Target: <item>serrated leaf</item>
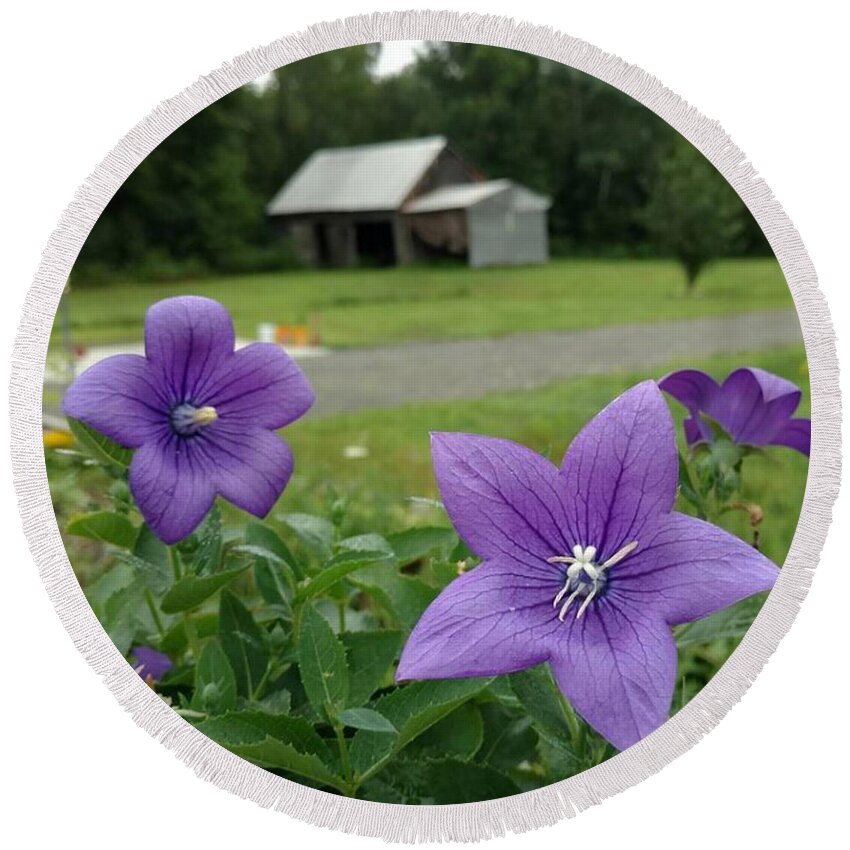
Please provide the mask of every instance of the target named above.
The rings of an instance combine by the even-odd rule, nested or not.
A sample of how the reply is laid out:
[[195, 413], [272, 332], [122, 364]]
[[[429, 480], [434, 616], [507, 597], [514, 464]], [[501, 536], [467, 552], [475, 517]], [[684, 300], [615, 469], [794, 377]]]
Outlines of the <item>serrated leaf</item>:
[[89, 455], [101, 462], [124, 469], [128, 467], [132, 459], [133, 454], [131, 450], [123, 448], [113, 441], [99, 433], [82, 422], [72, 418], [68, 418], [69, 428], [79, 444]]
[[221, 714], [235, 708], [237, 692], [235, 675], [230, 663], [221, 646], [217, 640], [211, 640], [204, 646], [195, 669], [194, 688], [192, 708], [210, 715]]
[[152, 563], [133, 554], [121, 551], [116, 553], [115, 557], [119, 561], [131, 567], [134, 571], [137, 577], [142, 578], [150, 589], [157, 595], [163, 595], [172, 583], [172, 574], [168, 565]]
[[311, 725], [301, 718], [267, 714], [260, 712], [232, 712], [197, 724], [197, 729], [232, 752], [264, 768], [286, 771], [308, 779], [321, 785], [326, 785], [345, 791], [344, 783], [334, 770], [335, 762], [325, 743], [315, 732]]
[[268, 666], [269, 656], [266, 635], [257, 624], [251, 614], [238, 598], [229, 591], [224, 590], [221, 594], [219, 612], [219, 637], [223, 649], [229, 660], [235, 675], [238, 693], [251, 699]]
[[143, 573], [151, 590], [159, 596], [165, 593], [172, 583], [173, 577], [169, 556], [168, 547], [157, 538], [147, 525], [143, 524], [139, 529], [130, 558], [121, 553], [118, 557], [125, 560]]
[[757, 594], [725, 609], [719, 611], [703, 619], [678, 627], [675, 631], [677, 645], [681, 648], [695, 645], [708, 644], [717, 640], [742, 637], [751, 626], [764, 602], [767, 594]]
[[339, 721], [348, 727], [386, 734], [394, 734], [398, 731], [387, 718], [375, 710], [361, 707], [342, 711], [338, 716]]
[[303, 546], [321, 562], [325, 562], [331, 556], [335, 532], [333, 524], [325, 518], [306, 514], [293, 513], [279, 516], [280, 520], [293, 531]]
[[365, 704], [377, 689], [385, 684], [389, 670], [397, 658], [400, 650], [403, 636], [401, 631], [380, 630], [360, 632], [346, 633], [340, 636], [346, 651], [350, 673], [350, 688], [348, 706], [357, 706]]
[[161, 610], [167, 614], [177, 613], [195, 608], [247, 570], [248, 564], [242, 566], [206, 576], [186, 576], [174, 583], [161, 602]]
[[388, 719], [399, 732], [396, 738], [363, 730], [356, 733], [350, 747], [352, 765], [356, 773], [362, 777], [372, 775], [387, 763], [392, 756], [460, 705], [486, 687], [490, 680], [484, 679], [417, 682], [402, 687], [376, 701], [373, 707]]
[[457, 536], [453, 529], [440, 527], [418, 527], [388, 536], [387, 540], [395, 554], [399, 566], [406, 566], [419, 560], [427, 555], [438, 552], [445, 558], [457, 543]]
[[303, 610], [297, 637], [297, 650], [301, 680], [311, 705], [320, 716], [333, 717], [346, 706], [349, 692], [349, 680], [344, 647], [334, 634], [329, 624], [312, 605], [306, 605]]
[[333, 556], [322, 568], [320, 572], [310, 578], [306, 584], [299, 588], [296, 594], [296, 599], [299, 603], [318, 596], [326, 592], [340, 581], [353, 573], [373, 566], [386, 560], [386, 554], [381, 552], [363, 551], [346, 551]]
[[121, 514], [105, 511], [100, 511], [71, 517], [66, 527], [67, 534], [108, 543], [125, 549], [133, 547], [138, 530], [127, 517]]
[[484, 732], [482, 716], [477, 706], [470, 702], [465, 702], [451, 713], [423, 733], [415, 743], [416, 751], [430, 758], [455, 758], [465, 762], [471, 759], [478, 751], [482, 744]]
[[128, 565], [119, 563], [86, 587], [85, 594], [89, 603], [97, 613], [98, 606], [103, 605], [113, 595], [127, 589], [137, 577], [133, 569]]

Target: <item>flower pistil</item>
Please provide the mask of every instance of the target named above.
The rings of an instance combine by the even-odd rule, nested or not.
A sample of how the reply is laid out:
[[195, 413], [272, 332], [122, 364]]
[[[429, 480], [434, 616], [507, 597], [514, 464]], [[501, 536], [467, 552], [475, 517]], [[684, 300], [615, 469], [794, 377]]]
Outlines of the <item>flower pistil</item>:
[[203, 428], [218, 420], [218, 413], [214, 407], [208, 406], [196, 407], [188, 403], [182, 403], [173, 408], [170, 415], [170, 421], [173, 429], [180, 436], [191, 436], [196, 434]]
[[568, 565], [565, 583], [553, 600], [553, 607], [557, 607], [567, 595], [558, 616], [562, 623], [573, 602], [580, 597], [584, 597], [576, 615], [576, 619], [581, 619], [593, 599], [598, 596], [607, 583], [606, 571], [623, 560], [637, 548], [639, 541], [632, 541], [601, 564], [596, 563], [597, 548], [593, 546], [583, 547], [577, 543], [572, 550], [573, 556], [555, 556], [547, 559], [548, 563]]

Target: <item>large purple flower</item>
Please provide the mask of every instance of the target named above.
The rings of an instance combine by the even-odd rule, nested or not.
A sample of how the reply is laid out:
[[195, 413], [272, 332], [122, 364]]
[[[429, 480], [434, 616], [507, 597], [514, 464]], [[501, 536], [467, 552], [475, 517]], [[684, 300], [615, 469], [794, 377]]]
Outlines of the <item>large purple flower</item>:
[[293, 459], [289, 448], [273, 432], [305, 414], [315, 398], [303, 373], [279, 346], [257, 342], [234, 352], [235, 331], [229, 314], [219, 303], [203, 297], [184, 296], [163, 300], [150, 307], [145, 318], [145, 355], [118, 355], [99, 362], [80, 375], [66, 393], [62, 410], [123, 446], [135, 450], [129, 473], [130, 487], [139, 510], [154, 533], [167, 544], [182, 540], [200, 524], [218, 494], [254, 516], [266, 516], [292, 475]]
[[657, 728], [667, 717], [675, 684], [677, 657], [671, 626], [699, 619], [773, 585], [779, 569], [753, 548], [717, 527], [671, 510], [676, 499], [678, 460], [672, 419], [656, 383], [647, 381], [626, 392], [590, 422], [571, 444], [560, 469], [530, 450], [509, 441], [462, 434], [434, 434], [432, 440], [433, 461], [443, 501], [457, 531], [484, 563], [451, 583], [423, 614], [404, 650], [397, 673], [397, 680], [475, 677], [507, 674], [548, 661], [559, 687], [586, 721], [617, 748], [626, 748]]
[[659, 382], [659, 386], [683, 405], [690, 414], [683, 424], [688, 445], [714, 441], [712, 430], [704, 416], [719, 424], [736, 444], [760, 447], [770, 445], [786, 446], [808, 456], [810, 451], [811, 423], [809, 419], [791, 418], [801, 399], [801, 390], [792, 383], [772, 373], [756, 368], [741, 368], [731, 373], [721, 386], [706, 373], [696, 370], [683, 370], [669, 374]]

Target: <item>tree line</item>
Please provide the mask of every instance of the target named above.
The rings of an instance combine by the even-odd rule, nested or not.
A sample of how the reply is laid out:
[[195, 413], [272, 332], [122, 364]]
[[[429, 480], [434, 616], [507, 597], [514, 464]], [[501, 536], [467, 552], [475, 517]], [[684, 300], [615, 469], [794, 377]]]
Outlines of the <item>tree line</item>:
[[666, 123], [636, 101], [595, 78], [552, 61], [506, 49], [460, 43], [432, 43], [399, 75], [375, 76], [379, 45], [347, 48], [305, 59], [277, 70], [264, 85], [248, 85], [220, 99], [178, 129], [144, 160], [111, 200], [83, 248], [73, 274], [81, 285], [122, 278], [163, 279], [285, 268], [295, 262], [286, 244], [265, 219], [264, 204], [315, 149], [441, 134], [488, 178], [508, 177], [552, 198], [550, 233], [555, 255], [674, 256], [681, 260], [690, 285], [706, 262], [717, 257], [770, 253], [762, 233], [738, 197], [709, 162]]

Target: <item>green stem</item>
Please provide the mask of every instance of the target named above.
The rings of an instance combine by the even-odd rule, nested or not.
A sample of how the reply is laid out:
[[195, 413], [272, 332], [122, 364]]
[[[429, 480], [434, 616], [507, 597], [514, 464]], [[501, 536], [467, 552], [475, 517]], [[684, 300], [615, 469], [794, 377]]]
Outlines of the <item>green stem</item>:
[[182, 577], [182, 567], [178, 551], [173, 547], [169, 547], [169, 554], [174, 580], [177, 581]]
[[251, 699], [254, 701], [258, 701], [261, 697], [264, 689], [270, 677], [272, 669], [272, 662], [269, 661], [261, 678], [251, 693]]
[[582, 736], [581, 723], [572, 707], [558, 688], [557, 690], [558, 696], [569, 730], [570, 738], [574, 745], [578, 749]]
[[333, 727], [337, 737], [343, 773], [346, 784], [346, 796], [354, 797], [356, 791], [356, 786], [352, 783], [353, 775], [348, 748], [344, 733], [344, 727], [339, 722], [334, 722]]
[[164, 626], [160, 614], [158, 610], [152, 593], [150, 588], [145, 588], [144, 595], [147, 604], [158, 632], [159, 637], [162, 637], [165, 633]]
[[344, 600], [338, 604], [338, 610], [339, 632], [343, 634], [346, 630], [346, 610], [347, 604]]
[[186, 615], [184, 619], [184, 629], [186, 634], [187, 644], [196, 663], [200, 657], [200, 649], [197, 632], [195, 624], [190, 615]]

